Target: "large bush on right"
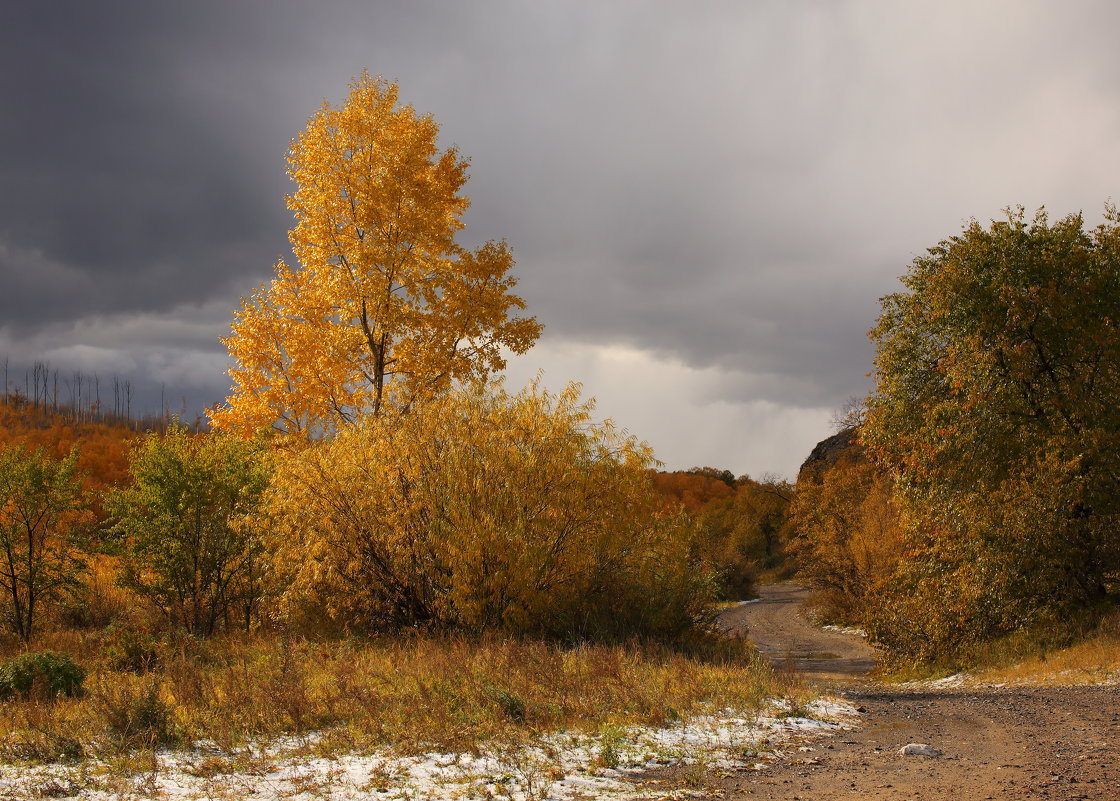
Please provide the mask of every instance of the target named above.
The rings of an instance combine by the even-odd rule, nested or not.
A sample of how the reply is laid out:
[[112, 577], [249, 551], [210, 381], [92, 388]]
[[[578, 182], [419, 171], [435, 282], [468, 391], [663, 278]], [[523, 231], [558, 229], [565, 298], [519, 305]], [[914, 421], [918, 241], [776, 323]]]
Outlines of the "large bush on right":
[[268, 520], [278, 567], [290, 581], [286, 607], [293, 615], [323, 608], [334, 622], [348, 629], [370, 631], [422, 627], [487, 630], [575, 639], [639, 635], [674, 636], [687, 630], [708, 614], [714, 586], [697, 559], [696, 529], [686, 516], [665, 514], [647, 471], [654, 461], [648, 447], [605, 423], [594, 423], [575, 386], [555, 396], [534, 385], [513, 396], [492, 385], [459, 390], [401, 415], [370, 417], [281, 461], [271, 497]]
[[938, 660], [1023, 628], [1065, 626], [1078, 618], [1115, 607], [1120, 599], [1120, 252], [1120, 213], [1109, 205], [1105, 224], [1086, 232], [1080, 214], [1050, 223], [1043, 211], [1028, 221], [1020, 210], [986, 228], [974, 222], [915, 261], [903, 281], [906, 290], [883, 298], [883, 312], [871, 336], [877, 345], [876, 386], [861, 437], [872, 452], [892, 472], [907, 536], [906, 556], [870, 615], [872, 632], [896, 659]]

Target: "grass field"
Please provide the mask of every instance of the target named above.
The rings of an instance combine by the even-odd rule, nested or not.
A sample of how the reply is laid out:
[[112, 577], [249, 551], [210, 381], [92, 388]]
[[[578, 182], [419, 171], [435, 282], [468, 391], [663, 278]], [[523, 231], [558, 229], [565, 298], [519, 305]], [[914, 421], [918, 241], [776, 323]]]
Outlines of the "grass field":
[[319, 732], [323, 746], [349, 750], [391, 746], [399, 751], [462, 750], [523, 731], [592, 730], [621, 725], [656, 726], [722, 708], [755, 710], [768, 699], [790, 695], [791, 690], [744, 646], [732, 643], [709, 647], [697, 656], [653, 645], [587, 645], [571, 648], [497, 638], [415, 637], [391, 640], [326, 642], [265, 637], [154, 642], [132, 636], [115, 638], [68, 634], [43, 644], [72, 655], [88, 672], [83, 697], [7, 702], [0, 723], [0, 757], [5, 761], [46, 761], [123, 753], [149, 746], [179, 746], [203, 740], [230, 749], [254, 739]]
[[119, 632], [115, 635], [60, 634], [42, 645], [70, 654], [88, 670], [83, 696], [74, 698], [35, 697], [4, 703], [0, 727], [0, 793], [7, 797], [151, 797], [172, 795], [187, 798], [385, 797], [546, 798], [550, 786], [562, 795], [582, 787], [597, 794], [631, 793], [623, 772], [664, 764], [685, 764], [697, 783], [720, 763], [759, 760], [781, 739], [832, 725], [807, 719], [836, 716], [804, 689], [779, 676], [741, 642], [710, 640], [684, 651], [646, 644], [564, 646], [500, 638], [426, 637], [325, 642], [267, 637], [153, 641]]

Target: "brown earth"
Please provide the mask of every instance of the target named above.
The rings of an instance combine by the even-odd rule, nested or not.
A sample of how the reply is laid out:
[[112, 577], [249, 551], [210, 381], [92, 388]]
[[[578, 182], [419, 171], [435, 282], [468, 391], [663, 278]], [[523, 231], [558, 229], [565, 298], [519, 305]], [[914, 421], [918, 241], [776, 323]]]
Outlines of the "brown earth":
[[[867, 679], [873, 656], [861, 638], [820, 630], [799, 613], [808, 592], [789, 584], [763, 587], [762, 601], [730, 608], [721, 618], [726, 628], [742, 632], [776, 663], [798, 671], [809, 683], [847, 699], [863, 712], [861, 728], [803, 744], [812, 751], [795, 751], [761, 771], [742, 771], [713, 779], [703, 794], [720, 799], [909, 800], [987, 801], [991, 799], [1092, 799], [1120, 801], [1120, 687], [905, 689]], [[897, 751], [908, 743], [926, 743], [944, 752], [942, 757], [901, 756]]]
[[720, 615], [719, 623], [725, 630], [739, 634], [753, 642], [760, 652], [781, 668], [791, 669], [809, 679], [839, 681], [865, 678], [875, 664], [875, 653], [863, 638], [824, 629], [809, 623], [802, 614], [809, 592], [806, 588], [784, 583], [761, 586], [759, 599], [729, 608]]

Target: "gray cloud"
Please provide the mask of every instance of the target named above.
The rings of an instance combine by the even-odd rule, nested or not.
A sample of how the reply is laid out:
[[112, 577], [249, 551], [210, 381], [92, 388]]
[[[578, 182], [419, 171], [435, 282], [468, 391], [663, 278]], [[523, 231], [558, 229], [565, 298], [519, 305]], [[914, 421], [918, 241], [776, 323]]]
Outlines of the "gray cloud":
[[[348, 80], [363, 68], [400, 81], [403, 98], [442, 122], [444, 144], [456, 143], [473, 161], [466, 243], [506, 236], [517, 254], [522, 292], [554, 343], [622, 344], [725, 377], [705, 387], [706, 396], [733, 403], [819, 410], [866, 389], [871, 352], [866, 339], [880, 296], [893, 290], [911, 258], [974, 216], [985, 220], [1010, 203], [1097, 214], [1120, 172], [1120, 66], [1112, 41], [1120, 10], [1108, 2], [1043, 3], [715, 2], [684, 6], [676, 2], [275, 3], [256, 0], [159, 4], [135, 1], [6, 4], [0, 11], [0, 338], [15, 359], [52, 354], [62, 362], [97, 358], [184, 382], [197, 395], [222, 392], [219, 344], [238, 295], [268, 276], [273, 260], [286, 251], [284, 149], [322, 99], [341, 100]], [[163, 330], [154, 345], [140, 330], [154, 318], [186, 314], [191, 332]]]

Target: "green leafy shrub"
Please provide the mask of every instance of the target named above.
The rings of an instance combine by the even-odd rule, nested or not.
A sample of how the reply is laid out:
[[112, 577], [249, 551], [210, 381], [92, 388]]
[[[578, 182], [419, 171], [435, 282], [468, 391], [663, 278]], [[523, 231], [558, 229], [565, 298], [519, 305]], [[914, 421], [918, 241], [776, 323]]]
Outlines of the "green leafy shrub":
[[51, 651], [25, 653], [6, 661], [0, 667], [0, 700], [25, 699], [33, 697], [54, 698], [60, 695], [69, 696], [81, 695], [83, 682], [87, 672], [67, 655]]
[[109, 494], [106, 505], [117, 521], [113, 529], [124, 545], [121, 584], [151, 604], [172, 627], [199, 636], [210, 636], [221, 630], [236, 627], [250, 629], [257, 618], [263, 590], [263, 550], [253, 531], [243, 524], [245, 516], [253, 511], [268, 482], [270, 469], [262, 441], [214, 434], [197, 435], [175, 424], [162, 434], [152, 433], [134, 449], [131, 465], [132, 485]]

